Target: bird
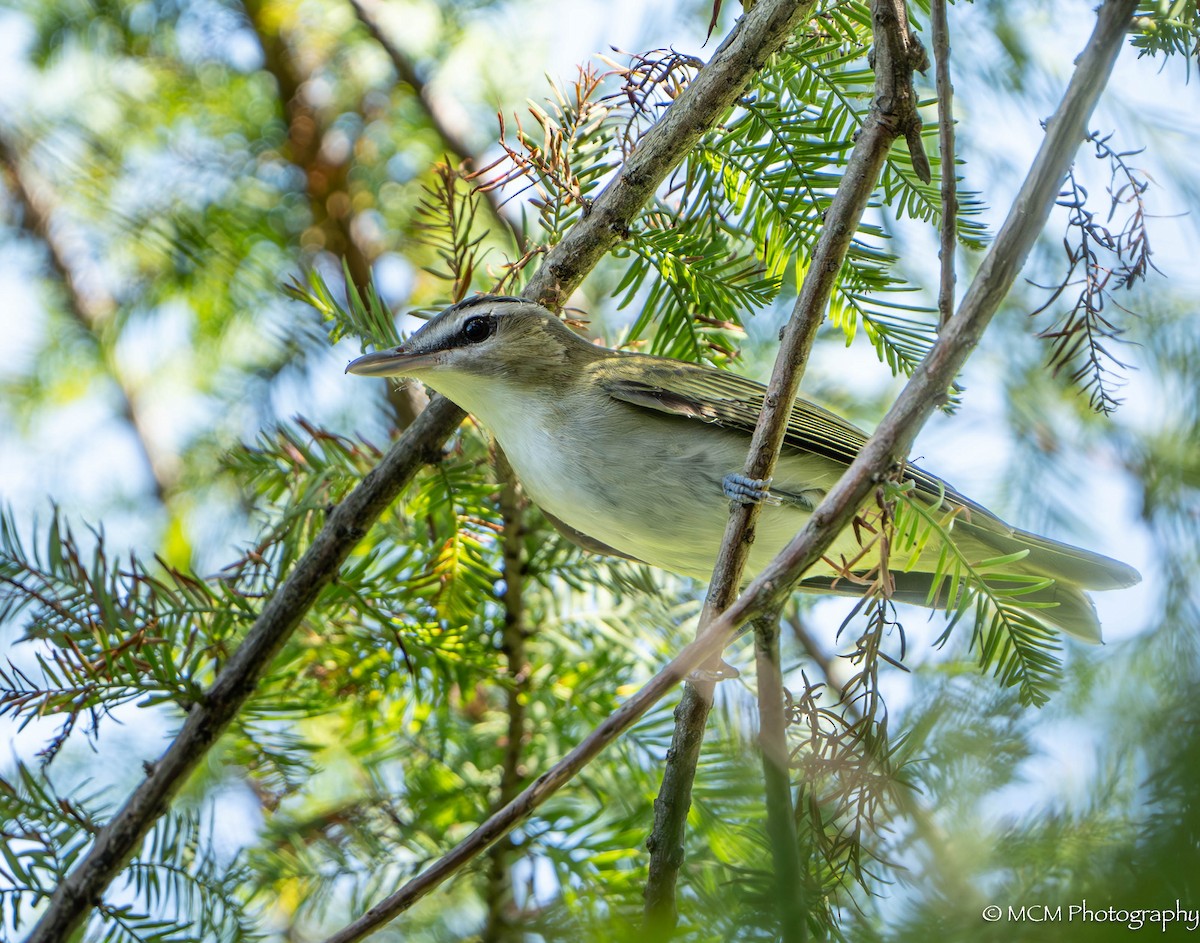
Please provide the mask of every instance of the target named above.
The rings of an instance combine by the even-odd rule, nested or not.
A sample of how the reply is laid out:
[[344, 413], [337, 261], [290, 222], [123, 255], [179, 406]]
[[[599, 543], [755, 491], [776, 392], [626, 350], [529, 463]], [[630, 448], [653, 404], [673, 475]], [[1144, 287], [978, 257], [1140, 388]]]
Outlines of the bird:
[[[868, 440], [866, 433], [829, 410], [800, 398], [795, 399], [772, 481], [747, 480], [741, 473], [766, 392], [763, 384], [716, 367], [599, 346], [581, 336], [544, 306], [518, 297], [479, 294], [444, 309], [396, 347], [365, 354], [347, 365], [348, 374], [378, 377], [407, 377], [420, 380], [471, 414], [494, 436], [532, 501], [561, 533], [589, 551], [635, 560], [702, 581], [710, 578], [733, 500], [764, 504], [745, 569], [748, 577], [761, 570], [798, 531]], [[1041, 624], [1089, 642], [1101, 641], [1100, 623], [1087, 591], [1122, 589], [1141, 580], [1136, 569], [1109, 557], [1012, 527], [932, 474], [907, 462], [900, 473], [915, 499], [950, 514], [951, 537], [959, 551], [978, 563], [1016, 554], [1005, 570], [1047, 582], [1011, 600], [1013, 606]], [[847, 578], [847, 568], [871, 569], [854, 527], [847, 527], [796, 587], [804, 591], [861, 596], [862, 582]], [[891, 575], [893, 600], [934, 608], [953, 603], [932, 593], [940, 547], [935, 540]]]

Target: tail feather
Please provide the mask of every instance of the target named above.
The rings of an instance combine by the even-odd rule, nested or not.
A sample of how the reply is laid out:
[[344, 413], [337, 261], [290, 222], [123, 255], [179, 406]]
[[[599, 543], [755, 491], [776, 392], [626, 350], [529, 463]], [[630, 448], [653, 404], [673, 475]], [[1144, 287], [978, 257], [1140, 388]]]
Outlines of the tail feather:
[[1133, 567], [1109, 557], [1012, 527], [986, 512], [980, 514], [973, 510], [953, 521], [953, 532], [956, 542], [975, 543], [983, 553], [998, 557], [1026, 550], [1026, 557], [1012, 566], [1018, 572], [1048, 577], [1088, 590], [1109, 590], [1126, 588], [1140, 582], [1141, 576]]
[[[1100, 643], [1102, 639], [1100, 624], [1092, 600], [1080, 589], [1067, 583], [1057, 582], [1044, 589], [1022, 595], [1015, 606], [1041, 623], [1064, 632], [1089, 643]], [[932, 574], [917, 572], [892, 572], [894, 588], [892, 600], [926, 607], [932, 585]], [[828, 576], [814, 576], [801, 581], [798, 588], [806, 591], [846, 596], [862, 596], [862, 586], [851, 581]], [[1027, 608], [1024, 604], [1051, 604], [1047, 607]], [[948, 600], [938, 600], [938, 608], [946, 607]]]

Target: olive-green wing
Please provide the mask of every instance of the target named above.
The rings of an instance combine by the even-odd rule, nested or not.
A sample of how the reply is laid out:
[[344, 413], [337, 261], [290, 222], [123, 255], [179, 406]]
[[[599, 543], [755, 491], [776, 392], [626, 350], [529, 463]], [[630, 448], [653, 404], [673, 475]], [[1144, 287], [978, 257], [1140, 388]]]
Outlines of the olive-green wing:
[[[765, 395], [765, 386], [755, 381], [707, 366], [632, 354], [597, 362], [587, 369], [595, 371], [598, 385], [615, 399], [648, 409], [711, 423], [750, 436], [757, 423]], [[783, 449], [818, 455], [847, 466], [869, 439], [863, 431], [830, 411], [798, 398], [793, 404], [784, 439]], [[953, 503], [984, 510], [923, 469], [907, 465], [906, 475], [920, 490], [932, 497], [943, 495]]]
[[[763, 384], [713, 368], [671, 360], [633, 354], [600, 360], [586, 368], [595, 372], [596, 383], [613, 398], [643, 408], [710, 423], [745, 434], [748, 442], [759, 417], [765, 393]], [[948, 505], [970, 509], [970, 513], [955, 520], [955, 530], [966, 549], [979, 559], [1025, 551], [1028, 557], [1015, 565], [1016, 570], [1052, 576], [1088, 589], [1110, 589], [1133, 585], [1141, 578], [1133, 568], [1102, 555], [1010, 527], [985, 508], [951, 488], [944, 481], [911, 464], [905, 465], [905, 477], [914, 483], [918, 491], [935, 501], [940, 497]], [[852, 461], [867, 441], [866, 434], [845, 420], [813, 403], [794, 401], [784, 440], [784, 449], [819, 455], [844, 465]]]

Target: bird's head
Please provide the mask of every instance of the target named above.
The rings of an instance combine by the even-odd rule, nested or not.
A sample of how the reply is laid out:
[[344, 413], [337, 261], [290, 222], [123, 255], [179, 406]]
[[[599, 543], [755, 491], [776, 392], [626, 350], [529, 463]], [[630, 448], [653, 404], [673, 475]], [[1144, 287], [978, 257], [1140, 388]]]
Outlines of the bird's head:
[[480, 380], [528, 383], [543, 386], [554, 383], [556, 375], [568, 371], [574, 374], [576, 364], [597, 349], [571, 331], [562, 321], [540, 305], [517, 297], [480, 295], [457, 303], [430, 320], [398, 347], [367, 354], [349, 363], [346, 372], [366, 376], [403, 376], [420, 378], [451, 397], [464, 383], [476, 387]]

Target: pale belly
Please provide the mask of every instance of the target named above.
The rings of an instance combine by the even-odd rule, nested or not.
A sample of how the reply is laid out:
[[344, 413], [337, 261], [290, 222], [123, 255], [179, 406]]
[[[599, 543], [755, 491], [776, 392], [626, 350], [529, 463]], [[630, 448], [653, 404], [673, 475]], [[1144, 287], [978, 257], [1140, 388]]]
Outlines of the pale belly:
[[[570, 402], [559, 402], [539, 416], [502, 410], [499, 417], [488, 423], [532, 500], [554, 517], [620, 552], [673, 572], [705, 580], [709, 579], [729, 514], [729, 502], [723, 492], [723, 476], [743, 469], [750, 439], [700, 422], [659, 416], [617, 403], [608, 413], [582, 421]], [[796, 506], [764, 507], [747, 568], [750, 575], [762, 568], [804, 525], [810, 512]], [[781, 464], [774, 481], [778, 487], [792, 491], [830, 488], [840, 469], [823, 459], [789, 456]], [[839, 543], [850, 543], [843, 549], [851, 556], [856, 545], [848, 533]]]

